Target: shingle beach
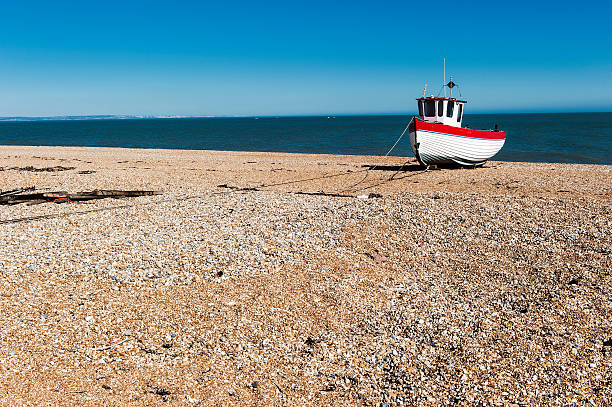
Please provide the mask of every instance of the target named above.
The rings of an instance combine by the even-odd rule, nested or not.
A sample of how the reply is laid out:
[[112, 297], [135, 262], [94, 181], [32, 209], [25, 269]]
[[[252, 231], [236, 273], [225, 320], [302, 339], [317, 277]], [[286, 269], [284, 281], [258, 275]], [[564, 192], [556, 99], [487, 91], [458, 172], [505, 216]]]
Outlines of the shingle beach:
[[612, 166], [491, 162], [482, 168], [421, 170], [411, 158], [199, 151], [0, 146], [0, 191], [26, 187], [59, 191], [86, 191], [104, 189], [160, 191], [160, 195], [73, 203], [0, 206], [0, 403], [4, 405], [408, 405], [566, 405], [603, 406], [612, 404]]

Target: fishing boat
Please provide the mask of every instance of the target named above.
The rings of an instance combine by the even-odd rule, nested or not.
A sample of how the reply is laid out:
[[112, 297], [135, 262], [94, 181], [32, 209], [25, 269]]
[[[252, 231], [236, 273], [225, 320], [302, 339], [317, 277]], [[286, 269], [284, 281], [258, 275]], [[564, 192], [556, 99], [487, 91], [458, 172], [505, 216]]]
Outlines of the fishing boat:
[[[479, 130], [462, 127], [465, 100], [460, 100], [452, 97], [452, 90], [456, 86], [451, 77], [449, 82], [444, 84], [445, 96], [431, 96], [425, 97], [426, 87], [421, 98], [417, 98], [418, 108], [418, 116], [414, 116], [409, 125], [409, 134], [412, 151], [419, 162], [422, 166], [441, 165], [450, 164], [475, 167], [483, 165], [486, 161], [498, 153], [505, 143], [506, 132], [499, 130], [496, 124], [493, 130]], [[450, 89], [450, 97], [446, 98], [446, 86]]]

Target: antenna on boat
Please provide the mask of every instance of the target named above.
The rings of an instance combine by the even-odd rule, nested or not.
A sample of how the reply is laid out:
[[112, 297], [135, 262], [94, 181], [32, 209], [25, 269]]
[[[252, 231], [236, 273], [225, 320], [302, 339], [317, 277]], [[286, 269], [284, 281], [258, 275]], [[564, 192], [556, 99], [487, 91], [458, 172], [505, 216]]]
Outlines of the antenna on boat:
[[452, 98], [452, 91], [453, 87], [457, 86], [452, 80], [452, 76], [450, 76], [450, 80], [449, 80], [448, 84], [445, 85], [445, 87], [447, 86], [450, 90], [450, 98]]
[[[444, 85], [445, 83], [445, 56], [443, 59], [443, 80], [444, 96], [446, 99], [446, 89]], [[452, 89], [451, 91], [451, 98], [452, 96]]]
[[426, 94], [427, 86], [427, 85], [426, 83], [424, 88], [422, 97], [424, 98]]

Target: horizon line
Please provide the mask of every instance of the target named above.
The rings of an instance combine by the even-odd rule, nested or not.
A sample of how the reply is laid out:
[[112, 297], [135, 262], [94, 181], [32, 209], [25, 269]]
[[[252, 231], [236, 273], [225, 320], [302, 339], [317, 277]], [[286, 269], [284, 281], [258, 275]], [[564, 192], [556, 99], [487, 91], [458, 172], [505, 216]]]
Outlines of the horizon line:
[[[46, 116], [0, 116], [0, 122], [39, 121], [68, 121], [91, 120], [130, 120], [163, 119], [193, 119], [236, 118], [280, 118], [303, 117], [325, 117], [329, 118], [342, 117], [373, 116], [414, 116], [416, 112], [367, 112], [363, 113], [330, 113], [308, 114], [270, 114], [256, 115], [252, 114], [244, 115], [155, 115], [133, 114], [99, 114], [81, 115], [77, 114]], [[503, 112], [478, 111], [471, 113], [465, 113], [466, 116], [477, 114], [480, 115], [503, 115], [526, 114], [583, 114], [612, 113], [612, 111], [509, 111]]]

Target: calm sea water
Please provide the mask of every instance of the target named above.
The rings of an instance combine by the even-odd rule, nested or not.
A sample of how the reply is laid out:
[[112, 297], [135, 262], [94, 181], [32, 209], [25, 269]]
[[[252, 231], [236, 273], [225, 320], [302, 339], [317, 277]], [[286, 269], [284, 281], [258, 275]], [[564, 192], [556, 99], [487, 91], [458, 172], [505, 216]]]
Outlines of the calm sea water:
[[[199, 149], [373, 155], [385, 154], [410, 120], [410, 116], [383, 116], [293, 117], [152, 119], [64, 120], [29, 121], [0, 121], [0, 145], [104, 146], [145, 148]], [[464, 122], [472, 128], [492, 128], [495, 123], [508, 132], [506, 144], [494, 159], [509, 161], [554, 162], [612, 164], [612, 113], [574, 113], [570, 114], [505, 114], [465, 115]], [[391, 154], [412, 156], [407, 133]]]

